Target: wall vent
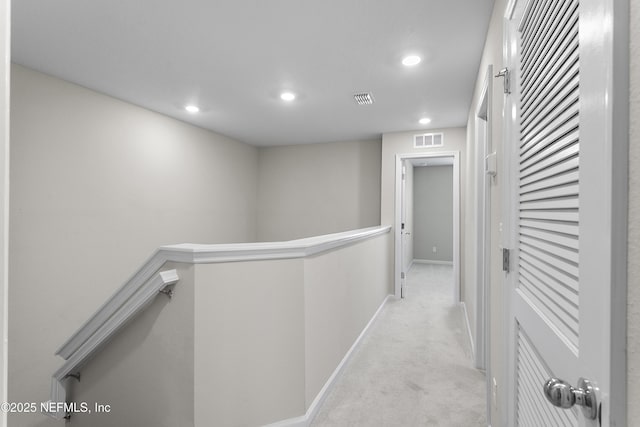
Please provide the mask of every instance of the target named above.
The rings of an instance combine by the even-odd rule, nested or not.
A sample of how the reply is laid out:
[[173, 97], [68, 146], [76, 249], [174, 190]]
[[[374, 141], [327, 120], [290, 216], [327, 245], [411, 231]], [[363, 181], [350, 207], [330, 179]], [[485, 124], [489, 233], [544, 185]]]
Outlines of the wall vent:
[[374, 100], [372, 94], [368, 92], [365, 92], [361, 93], [357, 93], [353, 95], [355, 100], [358, 105], [369, 105], [374, 103]]
[[426, 133], [422, 134], [414, 135], [414, 148], [419, 148], [442, 147], [443, 145], [443, 133]]

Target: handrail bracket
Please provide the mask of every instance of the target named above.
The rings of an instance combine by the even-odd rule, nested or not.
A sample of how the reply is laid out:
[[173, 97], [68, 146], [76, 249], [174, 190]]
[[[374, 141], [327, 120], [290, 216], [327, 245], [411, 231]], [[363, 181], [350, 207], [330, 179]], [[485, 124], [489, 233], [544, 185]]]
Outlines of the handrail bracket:
[[174, 292], [173, 288], [166, 287], [158, 291], [160, 293], [165, 295], [170, 299], [173, 297], [174, 293]]
[[70, 373], [66, 374], [64, 378], [63, 379], [69, 378], [73, 378], [80, 382], [81, 378], [81, 373], [79, 372], [75, 373]]

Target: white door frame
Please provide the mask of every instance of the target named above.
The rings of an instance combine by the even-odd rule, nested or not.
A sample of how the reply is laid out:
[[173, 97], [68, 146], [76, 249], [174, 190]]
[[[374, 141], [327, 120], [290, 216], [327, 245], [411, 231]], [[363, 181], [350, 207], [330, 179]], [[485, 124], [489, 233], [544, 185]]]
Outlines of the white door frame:
[[[407, 243], [406, 239], [412, 239], [408, 237], [407, 224], [407, 202], [406, 198], [407, 176], [407, 162], [401, 161], [401, 173], [400, 200], [401, 204], [400, 213], [400, 233], [401, 237], [399, 250], [402, 263], [400, 267], [401, 271], [407, 273], [411, 267], [412, 261], [405, 270], [407, 251], [406, 252]], [[401, 278], [401, 293], [400, 298], [404, 298], [407, 292], [406, 285], [406, 276]]]
[[492, 113], [493, 65], [488, 65], [475, 118], [476, 123], [475, 140], [477, 193], [475, 210], [477, 214], [476, 231], [477, 244], [475, 248], [474, 258], [476, 262], [476, 339], [475, 364], [476, 368], [485, 370], [486, 382], [486, 409], [487, 423], [491, 426], [491, 409], [493, 389], [492, 385], [491, 356], [490, 348], [491, 336], [489, 317], [491, 311], [490, 296], [491, 242], [491, 187], [492, 175], [488, 174], [487, 156], [492, 152], [492, 135], [491, 131]]
[[395, 242], [394, 257], [394, 292], [396, 299], [401, 297], [402, 250], [401, 221], [402, 193], [401, 189], [402, 183], [402, 169], [403, 161], [409, 159], [429, 159], [447, 157], [453, 158], [453, 263], [454, 285], [454, 293], [453, 298], [455, 303], [460, 302], [460, 169], [459, 160], [460, 156], [459, 151], [445, 151], [441, 152], [429, 152], [400, 154], [396, 154], [395, 159], [395, 188], [394, 219], [394, 238]]
[[[581, 58], [589, 58], [588, 64], [598, 64], [581, 73], [580, 91], [586, 113], [581, 120], [581, 134], [595, 135], [608, 143], [600, 147], [585, 147], [590, 150], [601, 150], [598, 156], [593, 152], [587, 158], [595, 163], [586, 164], [581, 157], [581, 165], [601, 172], [596, 176], [586, 176], [585, 184], [602, 190], [598, 201], [588, 200], [589, 209], [584, 208], [584, 219], [581, 200], [581, 221], [598, 221], [607, 225], [610, 233], [599, 241], [584, 243], [600, 245], [608, 254], [597, 281], [612, 286], [610, 299], [584, 308], [586, 312], [604, 311], [607, 322], [603, 339], [608, 342], [599, 353], [589, 356], [604, 361], [608, 368], [596, 375], [603, 383], [606, 393], [598, 396], [602, 406], [602, 427], [627, 425], [626, 367], [627, 223], [628, 186], [629, 74], [628, 41], [629, 35], [629, 0], [581, 0], [581, 6], [590, 12], [582, 24], [580, 44], [589, 47], [580, 51]], [[503, 205], [502, 220], [505, 230], [501, 244], [507, 248], [517, 248], [517, 237], [515, 227], [517, 219], [515, 192], [512, 186], [517, 180], [514, 159], [518, 157], [516, 144], [508, 143], [515, 132], [513, 120], [517, 114], [516, 100], [506, 96], [503, 114], [503, 168], [504, 182], [512, 184], [503, 186]], [[515, 425], [515, 410], [516, 382], [514, 341], [515, 333], [511, 322], [512, 316], [511, 293], [516, 279], [515, 274], [505, 274], [503, 280], [504, 324], [508, 325], [504, 335], [504, 343], [507, 360], [505, 364], [505, 385], [500, 392], [502, 425]], [[504, 59], [506, 67], [513, 68], [511, 38], [509, 21], [517, 9], [524, 6], [525, 0], [509, 0], [504, 14]], [[583, 324], [581, 315], [581, 329], [590, 330], [589, 318]], [[517, 253], [512, 250], [511, 259], [517, 259]], [[585, 378], [593, 373], [584, 373]]]
[[[9, 231], [8, 227], [9, 221], [9, 176], [10, 104], [10, 50], [11, 4], [10, 0], [0, 0], [0, 28], [2, 28], [0, 36], [0, 57], [2, 61], [0, 73], [0, 135], [0, 252], [0, 338], [2, 345], [0, 356], [0, 401], [7, 402], [7, 391], [8, 373], [7, 368], [8, 358], [8, 251]], [[0, 427], [7, 426], [7, 412], [3, 410], [0, 414]]]
[[488, 65], [478, 107], [475, 116], [475, 148], [476, 162], [475, 169], [476, 197], [474, 209], [476, 213], [476, 244], [473, 257], [476, 261], [476, 339], [475, 365], [479, 369], [487, 369], [487, 376], [489, 376], [488, 367], [488, 347], [485, 343], [490, 342], [488, 323], [489, 304], [490, 262], [491, 217], [490, 213], [491, 195], [491, 177], [487, 173], [487, 157], [491, 152], [491, 95], [493, 75], [493, 65]]

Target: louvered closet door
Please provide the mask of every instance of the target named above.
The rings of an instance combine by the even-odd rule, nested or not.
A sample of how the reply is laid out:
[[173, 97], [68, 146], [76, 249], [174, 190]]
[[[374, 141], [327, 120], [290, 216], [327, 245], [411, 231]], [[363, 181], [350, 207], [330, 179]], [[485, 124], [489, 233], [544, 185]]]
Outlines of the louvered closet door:
[[[614, 49], [616, 38], [612, 23], [628, 21], [618, 0], [515, 0], [507, 18], [506, 63], [511, 71], [512, 93], [505, 96], [505, 116], [511, 129], [504, 139], [508, 178], [502, 181], [511, 193], [507, 214], [509, 242], [513, 246], [511, 272], [506, 275], [509, 295], [507, 334], [509, 355], [506, 391], [506, 425], [537, 427], [574, 426], [587, 427], [625, 425], [625, 369], [624, 362], [626, 290], [624, 280], [626, 176], [621, 167], [627, 160], [624, 150], [618, 148], [625, 145], [625, 122], [615, 123], [629, 101], [619, 94], [629, 91], [622, 85], [617, 89], [615, 56], [625, 48]], [[587, 378], [597, 389], [596, 395], [601, 406], [602, 423], [585, 415], [579, 406], [560, 410], [546, 400], [542, 387], [551, 376], [577, 387], [580, 378]]]
[[581, 192], [580, 145], [580, 99], [579, 0], [531, 0], [527, 5], [518, 27], [519, 47], [516, 75], [519, 112], [516, 127], [518, 132], [517, 177], [517, 246], [513, 302], [516, 315], [514, 346], [516, 394], [515, 405], [516, 425], [526, 427], [578, 426], [581, 418], [578, 408], [560, 409], [548, 404], [541, 388], [548, 378], [557, 376], [575, 385], [582, 374], [579, 370], [580, 338], [583, 333], [580, 314], [580, 196]]

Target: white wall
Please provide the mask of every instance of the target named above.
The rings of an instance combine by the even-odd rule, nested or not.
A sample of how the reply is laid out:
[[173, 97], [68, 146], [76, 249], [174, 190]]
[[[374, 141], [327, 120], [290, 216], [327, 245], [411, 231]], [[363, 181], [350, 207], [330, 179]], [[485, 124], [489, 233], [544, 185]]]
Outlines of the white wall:
[[196, 265], [195, 325], [195, 426], [258, 426], [305, 414], [305, 378], [304, 261], [300, 259], [245, 262]]
[[[13, 64], [12, 137], [16, 147], [11, 154], [12, 171], [11, 250], [10, 372], [9, 399], [40, 402], [48, 399], [49, 377], [62, 361], [52, 354], [128, 277], [160, 245], [184, 242], [207, 243], [241, 242], [262, 239], [286, 240], [301, 236], [316, 235], [379, 224], [381, 141], [360, 141], [259, 149], [34, 71]], [[13, 416], [13, 421], [27, 425], [53, 422], [40, 416]]]
[[630, 60], [631, 64], [630, 83], [630, 125], [629, 180], [630, 187], [629, 198], [628, 269], [628, 318], [627, 322], [628, 332], [627, 345], [628, 368], [627, 383], [628, 388], [627, 407], [629, 425], [635, 425], [640, 418], [640, 406], [636, 403], [640, 402], [640, 0], [631, 0], [630, 39]]
[[[427, 166], [425, 167], [415, 167], [414, 172], [414, 219], [413, 236], [414, 248], [413, 253], [415, 259], [453, 262], [453, 166]], [[437, 252], [432, 252], [435, 246]]]
[[380, 183], [380, 166], [381, 144], [379, 140], [367, 141], [355, 141], [294, 146], [262, 147], [259, 152], [258, 240], [263, 241], [273, 241], [288, 240], [379, 225]]
[[306, 404], [308, 408], [347, 352], [389, 293], [388, 285], [392, 274], [389, 261], [388, 242], [393, 238], [389, 232], [371, 239], [315, 257], [306, 258], [304, 267], [305, 285], [305, 349], [306, 367], [305, 388]]
[[[9, 399], [13, 401], [47, 401], [50, 376], [62, 361], [52, 353], [130, 276], [158, 245], [185, 242], [213, 243], [251, 241], [256, 235], [257, 172], [258, 153], [256, 148], [27, 69], [14, 65], [12, 76], [11, 226], [10, 230]], [[12, 422], [25, 426], [42, 425], [43, 416], [12, 416]]]
[[[490, 305], [489, 320], [491, 341], [488, 345], [491, 356], [490, 372], [497, 382], [499, 396], [504, 386], [504, 367], [506, 363], [506, 350], [503, 345], [504, 337], [504, 325], [502, 280], [501, 263], [494, 261], [501, 259], [498, 248], [501, 242], [501, 236], [498, 230], [502, 209], [500, 197], [503, 177], [499, 168], [498, 174], [491, 182], [491, 195], [490, 208], [492, 213], [491, 217], [490, 256], [492, 260], [491, 265], [489, 289], [490, 295]], [[476, 112], [479, 106], [481, 93], [489, 65], [494, 65], [494, 70], [502, 68], [503, 28], [503, 18], [506, 4], [506, 0], [496, 0], [478, 72], [467, 125], [468, 132], [467, 136], [468, 172], [466, 202], [467, 206], [474, 206], [476, 202], [476, 180], [479, 172], [476, 168], [476, 148], [479, 142], [475, 141]], [[466, 221], [467, 227], [465, 251], [466, 257], [470, 262], [465, 265], [465, 276], [463, 298], [468, 312], [471, 332], [475, 341], [476, 295], [476, 265], [472, 253], [477, 244], [475, 237], [477, 232], [475, 218], [469, 215]], [[491, 151], [498, 152], [497, 165], [502, 165], [502, 116], [503, 102], [502, 83], [496, 79], [493, 85], [491, 110], [489, 114], [493, 119], [489, 131], [491, 135]], [[491, 418], [493, 427], [499, 427], [499, 411], [504, 403], [499, 401], [492, 406]]]

